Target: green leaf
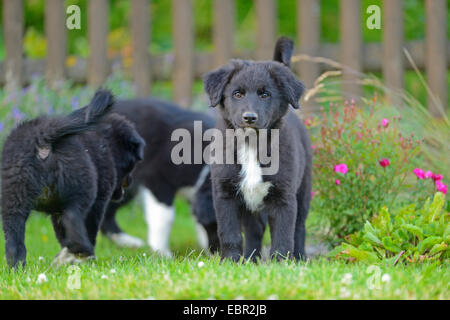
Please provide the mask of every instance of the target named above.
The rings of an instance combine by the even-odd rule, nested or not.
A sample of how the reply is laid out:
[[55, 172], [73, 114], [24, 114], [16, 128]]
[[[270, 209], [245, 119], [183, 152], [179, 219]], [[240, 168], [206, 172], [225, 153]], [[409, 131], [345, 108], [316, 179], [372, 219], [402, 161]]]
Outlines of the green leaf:
[[422, 255], [427, 250], [436, 244], [440, 243], [442, 242], [442, 238], [437, 236], [433, 236], [424, 240], [418, 244], [418, 250]]
[[435, 244], [432, 248], [429, 253], [431, 255], [433, 255], [439, 252], [441, 252], [447, 250], [448, 250], [448, 245], [445, 243], [443, 242], [439, 244]]
[[422, 229], [414, 225], [410, 224], [404, 224], [400, 226], [402, 227], [401, 228], [405, 229], [416, 236], [421, 240], [423, 239], [423, 233]]
[[394, 243], [391, 238], [392, 237], [383, 237], [382, 242], [385, 248], [390, 251], [394, 253], [398, 253], [402, 251], [402, 249], [396, 245]]

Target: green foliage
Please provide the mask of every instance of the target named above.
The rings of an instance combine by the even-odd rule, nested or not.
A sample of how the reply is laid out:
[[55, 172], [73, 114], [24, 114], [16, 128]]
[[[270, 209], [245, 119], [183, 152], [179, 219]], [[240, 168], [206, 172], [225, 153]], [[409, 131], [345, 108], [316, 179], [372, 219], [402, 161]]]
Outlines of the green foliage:
[[366, 221], [363, 229], [346, 238], [346, 241], [332, 251], [329, 255], [348, 261], [358, 261], [371, 263], [384, 261], [389, 264], [405, 263], [440, 262], [450, 258], [450, 216], [449, 207], [445, 208], [445, 197], [444, 193], [436, 192], [432, 202], [430, 197], [420, 209], [415, 203], [390, 212], [387, 207], [383, 207], [371, 222]]
[[[396, 200], [401, 201], [414, 187], [407, 179], [415, 167], [412, 161], [420, 152], [421, 142], [411, 136], [405, 137], [399, 129], [399, 117], [387, 119], [378, 118], [372, 105], [367, 113], [355, 105], [346, 103], [343, 107], [330, 105], [329, 113], [322, 110], [320, 117], [305, 122], [311, 126], [314, 155], [313, 167], [314, 173], [314, 197], [313, 208], [322, 218], [320, 222], [322, 237], [332, 246], [340, 243], [345, 236], [360, 230], [366, 221], [379, 210], [383, 203], [392, 203]], [[337, 165], [347, 166], [349, 172], [338, 172]], [[390, 161], [383, 166], [381, 161]]]
[[25, 36], [23, 45], [24, 49], [26, 55], [31, 57], [41, 59], [46, 57], [47, 51], [47, 45], [46, 38], [42, 34], [37, 32], [32, 26], [27, 31]]

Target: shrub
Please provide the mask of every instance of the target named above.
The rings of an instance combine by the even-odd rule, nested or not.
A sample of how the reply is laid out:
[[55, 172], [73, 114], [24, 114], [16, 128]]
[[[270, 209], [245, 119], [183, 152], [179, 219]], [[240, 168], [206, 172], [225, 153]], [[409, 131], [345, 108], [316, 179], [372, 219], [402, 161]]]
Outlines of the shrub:
[[313, 167], [314, 172], [313, 211], [320, 216], [317, 223], [321, 226], [321, 237], [332, 246], [340, 243], [346, 235], [359, 231], [367, 220], [385, 204], [401, 203], [412, 197], [424, 201], [427, 196], [433, 193], [436, 186], [419, 178], [421, 184], [429, 188], [421, 189], [421, 193], [415, 191], [417, 186], [413, 173], [415, 166], [412, 160], [418, 158], [422, 141], [416, 140], [413, 135], [405, 136], [398, 127], [402, 117], [381, 118], [374, 112], [375, 100], [368, 111], [364, 111], [351, 102], [340, 108], [331, 104], [328, 113], [322, 108], [320, 117], [304, 121], [312, 132], [317, 131], [312, 136], [314, 154]]
[[445, 195], [438, 191], [434, 196], [433, 202], [430, 197], [420, 209], [414, 203], [390, 213], [387, 207], [383, 207], [378, 215], [374, 216], [371, 222], [367, 221], [362, 230], [348, 237], [346, 241], [332, 251], [330, 255], [349, 261], [375, 262], [384, 261], [391, 264], [395, 264], [399, 262], [408, 263], [420, 263], [426, 261], [436, 261], [441, 262], [445, 259], [450, 258], [450, 220], [449, 204], [445, 209]]

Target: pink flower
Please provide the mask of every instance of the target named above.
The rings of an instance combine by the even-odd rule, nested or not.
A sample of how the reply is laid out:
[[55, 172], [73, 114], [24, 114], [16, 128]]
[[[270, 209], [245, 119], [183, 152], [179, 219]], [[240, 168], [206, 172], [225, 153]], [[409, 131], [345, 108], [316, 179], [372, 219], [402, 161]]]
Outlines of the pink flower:
[[334, 167], [334, 171], [340, 173], [344, 174], [344, 175], [348, 172], [348, 168], [346, 164], [342, 163], [343, 164], [339, 164]]
[[428, 179], [432, 177], [433, 175], [433, 174], [429, 169], [425, 174], [425, 178]]
[[435, 183], [437, 191], [442, 192], [444, 194], [448, 193], [447, 192], [447, 185], [443, 184], [441, 180], [437, 180]]
[[417, 177], [419, 179], [424, 179], [425, 177], [425, 173], [422, 169], [418, 168], [415, 168], [413, 171], [413, 172]]
[[391, 122], [387, 119], [386, 118], [382, 119], [382, 123], [381, 121], [382, 126], [386, 128], [389, 124]]
[[311, 191], [311, 200], [314, 198], [315, 194], [315, 192], [313, 191]]
[[384, 168], [388, 166], [389, 166], [390, 162], [389, 159], [385, 158], [381, 159], [379, 162], [380, 166], [382, 166]]
[[309, 127], [309, 125], [310, 127], [312, 123], [310, 119], [306, 119], [304, 122], [305, 126]]
[[434, 174], [433, 172], [432, 178], [435, 182], [443, 179], [443, 176], [438, 174]]
[[341, 183], [339, 179], [336, 179], [335, 181], [336, 185], [340, 185]]
[[317, 148], [317, 146], [315, 145], [313, 145], [311, 146], [312, 150], [316, 150]]

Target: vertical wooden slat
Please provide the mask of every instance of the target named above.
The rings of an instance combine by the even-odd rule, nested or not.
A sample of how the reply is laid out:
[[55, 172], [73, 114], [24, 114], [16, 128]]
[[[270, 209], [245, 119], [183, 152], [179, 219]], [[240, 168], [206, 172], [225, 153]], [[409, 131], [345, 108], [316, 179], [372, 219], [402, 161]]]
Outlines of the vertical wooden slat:
[[194, 72], [193, 71], [194, 58], [193, 19], [192, 0], [172, 0], [173, 32], [175, 57], [173, 74], [174, 96], [175, 101], [180, 105], [184, 107], [190, 107], [192, 98], [192, 88]]
[[109, 0], [95, 0], [93, 1], [88, 1], [88, 34], [90, 50], [88, 78], [88, 82], [91, 86], [96, 87], [100, 86], [105, 80], [109, 72], [109, 66], [107, 56], [108, 17], [109, 7]]
[[341, 35], [340, 47], [341, 63], [349, 68], [344, 69], [343, 82], [343, 86], [344, 94], [349, 98], [353, 98], [358, 99], [361, 95], [361, 90], [360, 85], [356, 83], [359, 78], [358, 73], [362, 71], [362, 35], [361, 12], [361, 4], [360, 0], [340, 0], [340, 37]]
[[22, 83], [23, 49], [22, 50], [23, 37], [24, 23], [23, 0], [12, 1], [8, 0], [3, 0], [3, 28], [6, 54], [4, 67], [6, 87], [7, 90], [13, 90], [19, 88]]
[[65, 10], [64, 1], [60, 0], [46, 0], [45, 5], [45, 30], [47, 41], [46, 77], [47, 83], [51, 86], [53, 86], [64, 79], [65, 75], [66, 42], [66, 30], [65, 21], [66, 15]]
[[272, 59], [273, 55], [276, 38], [277, 22], [277, 10], [275, 0], [255, 0], [256, 11], [257, 15], [257, 33], [256, 37], [257, 41], [256, 60], [268, 60]]
[[234, 18], [234, 0], [214, 0], [213, 12], [214, 11], [213, 39], [215, 51], [214, 54], [214, 61], [215, 67], [225, 64], [232, 57], [233, 47]]
[[446, 60], [447, 50], [447, 0], [426, 0], [425, 4], [426, 6], [426, 72], [428, 84], [435, 99], [430, 94], [428, 97], [428, 107], [431, 114], [437, 117], [441, 116], [439, 104], [443, 107], [444, 113], [446, 109], [448, 89], [447, 84], [447, 64]]
[[[403, 59], [404, 55], [403, 51], [404, 39], [403, 6], [403, 0], [384, 0], [383, 3], [384, 14], [383, 33], [383, 50], [382, 69], [385, 82], [387, 87], [394, 90], [402, 90], [404, 87], [404, 64]], [[401, 101], [398, 94], [396, 95], [394, 91], [393, 94], [387, 95], [388, 100], [395, 105], [398, 105]]]
[[130, 18], [131, 22], [131, 27], [133, 50], [133, 75], [137, 96], [145, 96], [149, 94], [151, 81], [150, 58], [148, 51], [150, 40], [150, 21], [149, 0], [131, 0], [131, 14]]
[[[297, 5], [297, 33], [299, 40], [301, 54], [305, 54], [317, 57], [320, 43], [320, 0], [298, 0]], [[314, 82], [319, 76], [319, 65], [316, 63], [305, 61], [300, 61], [297, 66], [297, 70], [300, 78], [305, 84], [307, 89], [312, 89]], [[313, 111], [314, 103], [313, 101], [307, 101], [303, 106], [303, 114], [309, 114]]]

